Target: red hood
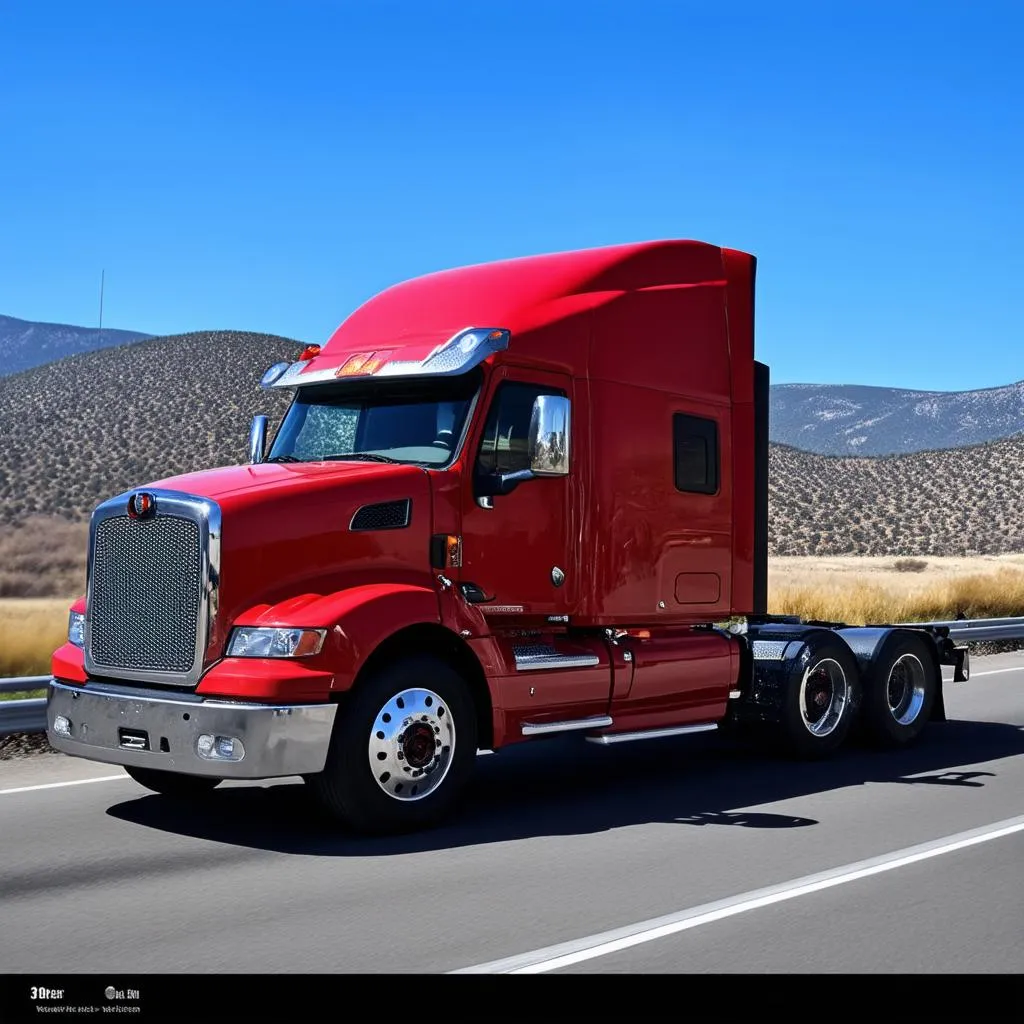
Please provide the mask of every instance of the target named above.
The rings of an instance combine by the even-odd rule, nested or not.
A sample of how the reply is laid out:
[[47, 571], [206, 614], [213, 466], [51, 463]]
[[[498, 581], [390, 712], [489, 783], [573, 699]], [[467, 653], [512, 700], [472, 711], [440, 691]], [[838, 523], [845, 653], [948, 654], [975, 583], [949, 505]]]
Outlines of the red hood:
[[268, 463], [222, 467], [179, 475], [152, 482], [147, 486], [177, 490], [219, 501], [229, 497], [234, 498], [257, 492], [262, 495], [272, 494], [282, 490], [320, 490], [337, 486], [344, 482], [364, 481], [398, 474], [407, 476], [410, 472], [420, 475], [420, 471], [415, 467], [357, 461], [332, 461], [321, 463]]
[[[231, 624], [244, 611], [310, 595], [323, 596], [351, 586], [381, 582], [430, 585], [429, 544], [433, 518], [430, 475], [415, 466], [354, 462], [295, 464], [262, 464], [221, 468], [157, 480], [148, 486], [185, 492], [214, 500], [221, 510], [222, 524], [219, 608], [210, 652], [220, 652]], [[405, 528], [350, 530], [354, 515], [364, 505], [410, 500], [410, 520]]]

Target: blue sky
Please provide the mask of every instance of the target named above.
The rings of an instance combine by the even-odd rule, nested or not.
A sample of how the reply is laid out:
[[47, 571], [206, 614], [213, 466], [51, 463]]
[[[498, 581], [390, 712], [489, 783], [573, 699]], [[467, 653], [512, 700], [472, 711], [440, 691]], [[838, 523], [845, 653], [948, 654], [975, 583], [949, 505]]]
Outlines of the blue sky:
[[993, 386], [1024, 378], [1024, 87], [1024, 5], [992, 2], [705, 2], [468, 0], [238, 2], [1, 0], [0, 10], [0, 313], [31, 319], [96, 324], [101, 269], [106, 275], [104, 325], [158, 333], [237, 327], [321, 342], [351, 310], [379, 289], [406, 277], [462, 263], [651, 238], [690, 237], [753, 251], [759, 256], [758, 353], [773, 366], [773, 379], [945, 389]]

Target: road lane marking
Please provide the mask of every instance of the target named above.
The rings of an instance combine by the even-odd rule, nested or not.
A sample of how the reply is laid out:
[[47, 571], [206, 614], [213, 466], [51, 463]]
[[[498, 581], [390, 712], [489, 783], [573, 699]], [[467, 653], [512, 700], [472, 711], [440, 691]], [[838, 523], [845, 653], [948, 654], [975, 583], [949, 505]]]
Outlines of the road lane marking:
[[[60, 788], [84, 784], [105, 782], [121, 780], [131, 780], [127, 774], [121, 774], [77, 780], [66, 781], [44, 784], [39, 784], [0, 790], [0, 795], [4, 795]], [[482, 749], [477, 751], [478, 756], [492, 755], [495, 751], [487, 749]], [[271, 780], [252, 780], [256, 781], [273, 781]]]
[[65, 787], [85, 784], [106, 782], [120, 780], [131, 781], [129, 775], [123, 774], [84, 779], [34, 785], [0, 790], [0, 795], [6, 795]]
[[1024, 831], [1024, 814], [986, 826], [812, 875], [621, 928], [454, 971], [449, 973], [500, 973], [529, 974], [550, 972], [754, 910], [841, 885]]
[[1012, 667], [989, 670], [978, 672], [971, 672], [970, 677], [972, 679], [978, 677], [1011, 672], [1019, 672], [1024, 670], [1024, 666], [1015, 666], [1017, 667]]

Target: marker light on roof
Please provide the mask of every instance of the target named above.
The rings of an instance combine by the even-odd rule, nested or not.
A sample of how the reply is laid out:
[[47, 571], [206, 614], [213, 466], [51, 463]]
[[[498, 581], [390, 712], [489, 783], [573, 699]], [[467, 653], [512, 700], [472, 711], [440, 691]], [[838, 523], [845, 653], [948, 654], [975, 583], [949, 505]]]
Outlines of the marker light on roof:
[[336, 377], [358, 376], [371, 375], [384, 365], [391, 354], [392, 350], [378, 352], [362, 353], [353, 355], [334, 372]]
[[500, 340], [506, 332], [498, 330], [494, 330], [489, 332], [483, 331], [469, 331], [459, 337], [458, 344], [459, 349], [465, 354], [471, 353], [483, 340], [494, 341]]
[[279, 362], [270, 367], [264, 374], [261, 380], [261, 386], [265, 388], [271, 387], [289, 368], [291, 364], [284, 362]]
[[458, 373], [463, 372], [484, 359], [491, 353], [507, 348], [510, 333], [505, 330], [485, 329], [469, 329], [460, 333], [433, 351], [422, 363], [422, 373]]
[[321, 351], [321, 346], [317, 344], [306, 346], [299, 357], [299, 361], [307, 361], [319, 355]]

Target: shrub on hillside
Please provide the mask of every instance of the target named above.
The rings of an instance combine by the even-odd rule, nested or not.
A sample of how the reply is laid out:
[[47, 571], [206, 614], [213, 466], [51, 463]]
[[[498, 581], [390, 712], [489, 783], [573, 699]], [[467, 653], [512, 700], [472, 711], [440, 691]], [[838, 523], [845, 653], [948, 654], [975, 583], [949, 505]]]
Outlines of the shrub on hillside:
[[904, 558], [895, 560], [894, 567], [898, 572], [912, 572], [916, 573], [923, 572], [927, 567], [928, 563], [924, 560], [912, 558]]

